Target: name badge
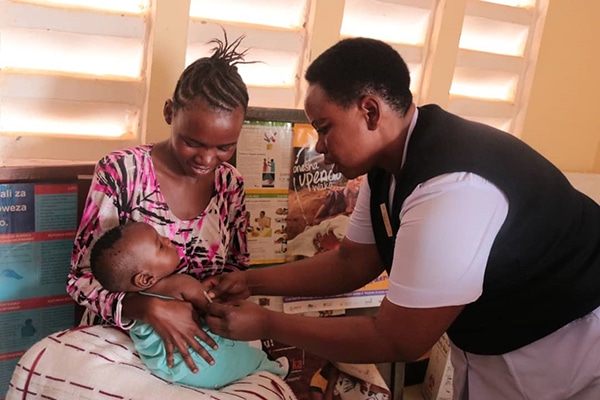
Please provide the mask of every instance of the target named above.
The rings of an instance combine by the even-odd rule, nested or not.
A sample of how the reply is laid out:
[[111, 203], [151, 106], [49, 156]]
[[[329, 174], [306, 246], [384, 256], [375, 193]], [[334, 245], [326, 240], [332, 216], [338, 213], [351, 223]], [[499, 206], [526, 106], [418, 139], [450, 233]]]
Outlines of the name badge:
[[388, 212], [387, 213], [387, 208], [385, 203], [381, 203], [380, 206], [382, 216], [384, 224], [387, 234], [388, 237], [392, 237], [393, 233], [391, 223]]

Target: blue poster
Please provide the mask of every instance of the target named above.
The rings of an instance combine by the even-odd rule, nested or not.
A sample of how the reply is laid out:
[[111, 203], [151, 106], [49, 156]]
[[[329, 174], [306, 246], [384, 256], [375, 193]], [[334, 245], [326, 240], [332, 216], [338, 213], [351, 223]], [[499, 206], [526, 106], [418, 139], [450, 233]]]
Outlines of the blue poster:
[[76, 183], [17, 183], [13, 184], [0, 184], [0, 400], [4, 397], [15, 365], [23, 352], [40, 339], [52, 333], [74, 326], [75, 310], [74, 302], [66, 292], [66, 282], [77, 224], [77, 196], [78, 188]]
[[34, 211], [34, 205], [35, 197], [33, 184], [0, 184], [0, 234], [7, 233], [14, 233], [33, 232], [35, 228]]

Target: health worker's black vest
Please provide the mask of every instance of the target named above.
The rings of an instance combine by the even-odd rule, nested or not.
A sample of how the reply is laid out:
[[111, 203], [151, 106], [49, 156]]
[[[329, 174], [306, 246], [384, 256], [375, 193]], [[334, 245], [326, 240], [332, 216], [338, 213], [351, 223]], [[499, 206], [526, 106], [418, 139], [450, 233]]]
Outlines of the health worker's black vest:
[[[494, 183], [507, 197], [509, 205], [508, 214], [492, 246], [485, 272], [482, 295], [475, 302], [468, 304], [446, 332], [459, 348], [472, 353], [487, 355], [506, 353], [533, 342], [555, 331], [566, 324], [592, 311], [600, 305], [600, 206], [584, 194], [574, 189], [563, 174], [546, 159], [526, 144], [509, 134], [481, 124], [465, 120], [444, 111], [436, 105], [420, 107], [416, 126], [409, 141], [405, 163], [397, 178], [392, 211], [389, 207], [389, 173], [378, 169], [368, 172], [371, 191], [371, 214], [376, 241], [382, 261], [389, 273], [392, 263], [395, 236], [399, 227], [400, 206], [417, 185], [441, 174], [456, 172], [472, 172]], [[381, 203], [386, 203], [394, 235], [388, 238], [380, 207]]]

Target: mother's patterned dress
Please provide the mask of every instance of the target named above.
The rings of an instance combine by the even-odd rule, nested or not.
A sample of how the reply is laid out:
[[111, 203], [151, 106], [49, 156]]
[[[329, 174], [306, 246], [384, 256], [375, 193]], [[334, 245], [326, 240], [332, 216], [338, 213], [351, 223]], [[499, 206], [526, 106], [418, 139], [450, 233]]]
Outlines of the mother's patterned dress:
[[161, 192], [151, 155], [152, 145], [142, 145], [109, 154], [97, 163], [74, 245], [67, 285], [67, 291], [78, 304], [86, 307], [81, 324], [112, 324], [126, 329], [134, 322], [121, 317], [122, 300], [125, 294], [106, 291], [93, 276], [89, 267], [90, 250], [96, 240], [107, 230], [130, 221], [141, 221], [151, 224], [160, 235], [167, 237], [176, 245], [181, 259], [177, 272], [188, 274], [200, 279], [230, 271], [247, 269], [249, 258], [247, 247], [247, 222], [243, 180], [239, 172], [227, 162], [217, 168], [215, 175], [215, 189], [207, 207], [202, 213], [193, 219], [181, 220], [172, 213]]

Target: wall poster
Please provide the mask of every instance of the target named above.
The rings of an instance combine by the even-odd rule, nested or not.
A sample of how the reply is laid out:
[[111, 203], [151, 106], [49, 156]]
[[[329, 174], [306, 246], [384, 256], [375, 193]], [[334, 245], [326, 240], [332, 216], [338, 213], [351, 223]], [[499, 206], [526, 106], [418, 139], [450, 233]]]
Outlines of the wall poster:
[[[291, 261], [313, 256], [321, 252], [330, 250], [338, 247], [346, 232], [350, 215], [354, 208], [363, 176], [348, 181], [342, 174], [334, 172], [331, 165], [324, 164], [324, 157], [315, 150], [318, 135], [310, 124], [294, 124], [292, 174], [290, 178], [289, 199], [289, 207], [287, 219], [287, 245], [286, 260]], [[325, 298], [293, 297], [284, 298], [284, 311], [292, 313], [350, 308], [375, 307], [379, 306], [387, 290], [387, 273], [383, 274], [364, 287], [354, 292]]]
[[237, 146], [236, 159], [236, 167], [244, 177], [245, 186], [247, 190], [258, 189], [269, 189], [288, 190], [289, 184], [291, 153], [292, 124], [287, 122], [246, 121], [243, 126]]
[[67, 295], [65, 287], [77, 224], [77, 183], [56, 184], [10, 183], [0, 185], [0, 399], [4, 398], [13, 371], [19, 359], [28, 348], [42, 338], [52, 333], [72, 327], [74, 323], [75, 306], [71, 297]]
[[236, 167], [244, 177], [247, 200], [246, 204], [249, 223], [248, 234], [248, 244], [251, 265], [280, 263], [285, 261], [285, 254], [287, 250], [286, 222], [291, 159], [292, 123], [288, 122], [256, 121], [246, 121], [243, 127], [237, 147], [236, 158]]

